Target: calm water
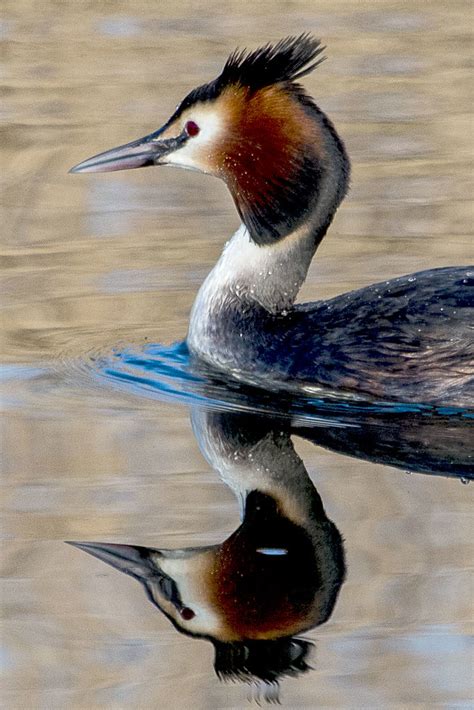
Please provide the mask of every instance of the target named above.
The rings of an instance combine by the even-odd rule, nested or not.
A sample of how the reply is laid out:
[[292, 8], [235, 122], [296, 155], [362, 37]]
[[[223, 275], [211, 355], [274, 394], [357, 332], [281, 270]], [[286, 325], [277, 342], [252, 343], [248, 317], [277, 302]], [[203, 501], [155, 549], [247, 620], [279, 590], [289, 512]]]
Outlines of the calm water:
[[[304, 82], [345, 138], [353, 163], [353, 187], [320, 249], [300, 298], [322, 298], [413, 270], [473, 262], [469, 185], [472, 125], [469, 89], [472, 11], [468, 2], [317, 2], [239, 4], [166, 2], [60, 3], [5, 0], [0, 27], [5, 59], [2, 156], [3, 176], [3, 461], [2, 706], [9, 708], [244, 708], [277, 692], [245, 683], [246, 669], [267, 679], [290, 672], [279, 684], [283, 707], [470, 707], [472, 699], [472, 653], [469, 634], [473, 608], [472, 553], [472, 429], [468, 413], [417, 408], [356, 407], [319, 399], [288, 402], [223, 388], [190, 372], [183, 347], [166, 345], [183, 339], [194, 294], [238, 221], [230, 198], [217, 180], [182, 171], [151, 170], [96, 176], [67, 176], [68, 168], [83, 158], [156, 129], [190, 88], [216, 75], [231, 48], [256, 44], [310, 29], [328, 45], [328, 61]], [[65, 544], [64, 540], [127, 544], [169, 550], [193, 548], [179, 557], [179, 595], [202, 611], [199, 619], [178, 618], [186, 632], [205, 617], [207, 641], [180, 634], [140, 589], [139, 583], [102, 561], [139, 576], [135, 548], [94, 549], [101, 561]], [[164, 610], [175, 590], [156, 574], [151, 590]], [[237, 633], [284, 638], [267, 645], [237, 644]], [[235, 684], [219, 681], [213, 664], [224, 675], [237, 674]], [[258, 498], [244, 495], [250, 480]]]

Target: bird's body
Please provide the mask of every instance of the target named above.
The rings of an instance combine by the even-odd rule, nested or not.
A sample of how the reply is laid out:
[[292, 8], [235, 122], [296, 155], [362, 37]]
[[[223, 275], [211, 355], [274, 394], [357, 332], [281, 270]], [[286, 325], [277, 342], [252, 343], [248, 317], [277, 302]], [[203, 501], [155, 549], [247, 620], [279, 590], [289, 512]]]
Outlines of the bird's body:
[[320, 43], [305, 35], [263, 47], [249, 54], [232, 54], [219, 78], [189, 93], [163, 128], [145, 138], [89, 159], [72, 170], [76, 172], [99, 172], [159, 164], [175, 165], [213, 174], [226, 181], [243, 223], [226, 247], [222, 256], [200, 289], [192, 311], [187, 341], [193, 357], [234, 377], [264, 386], [268, 383], [299, 389], [327, 387], [377, 399], [468, 406], [474, 401], [474, 267], [454, 267], [426, 271], [386, 281], [324, 301], [295, 306], [295, 300], [315, 252], [347, 190], [350, 170], [347, 153], [331, 122], [295, 81], [319, 64]]
[[462, 267], [449, 267], [411, 274], [379, 283], [323, 301], [293, 305], [274, 313], [228, 290], [208, 294], [206, 286], [196, 300], [191, 319], [188, 343], [195, 354], [211, 366], [257, 385], [267, 381], [288, 388], [314, 390], [317, 386], [406, 402], [455, 403], [468, 406], [474, 402], [473, 360], [474, 356], [473, 332], [469, 325], [474, 319], [473, 298], [474, 276]]

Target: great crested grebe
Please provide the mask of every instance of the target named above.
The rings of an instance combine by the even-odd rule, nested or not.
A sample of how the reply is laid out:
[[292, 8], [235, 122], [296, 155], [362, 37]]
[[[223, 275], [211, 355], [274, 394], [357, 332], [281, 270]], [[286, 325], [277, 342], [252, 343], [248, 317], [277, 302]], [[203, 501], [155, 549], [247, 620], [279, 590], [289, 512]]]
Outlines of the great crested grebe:
[[73, 168], [71, 172], [104, 172], [155, 165], [174, 165], [220, 176], [229, 187], [242, 222], [198, 293], [191, 314], [187, 341], [191, 354], [222, 372], [253, 383], [280, 383], [301, 389], [322, 386], [356, 392], [373, 398], [438, 404], [471, 405], [474, 398], [474, 267], [452, 267], [429, 270], [386, 281], [324, 301], [305, 304], [294, 303], [313, 256], [348, 188], [350, 164], [343, 144], [331, 122], [296, 81], [321, 64], [321, 42], [304, 33], [252, 51], [232, 53], [218, 78], [190, 92], [162, 128], [143, 138], [92, 157]]
[[167, 550], [130, 545], [95, 542], [69, 542], [141, 582], [149, 598], [168, 618], [177, 630], [187, 635], [210, 640], [215, 648], [215, 668], [220, 676], [246, 679], [255, 676], [273, 684], [282, 675], [294, 675], [309, 668], [304, 662], [309, 644], [294, 636], [327, 622], [333, 611], [345, 576], [345, 557], [342, 537], [334, 523], [327, 517], [322, 500], [294, 447], [288, 430], [281, 430], [281, 421], [239, 412], [217, 412], [192, 408], [192, 424], [202, 454], [236, 496], [240, 506], [241, 525], [220, 544]]

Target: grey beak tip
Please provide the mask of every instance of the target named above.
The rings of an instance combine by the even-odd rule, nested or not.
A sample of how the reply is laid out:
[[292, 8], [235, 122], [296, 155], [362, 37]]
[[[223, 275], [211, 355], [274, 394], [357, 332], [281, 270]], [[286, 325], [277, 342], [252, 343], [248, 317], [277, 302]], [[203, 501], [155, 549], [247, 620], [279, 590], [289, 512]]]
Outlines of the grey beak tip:
[[80, 163], [75, 165], [68, 170], [68, 174], [79, 174], [77, 173], [87, 172], [87, 168], [84, 166], [83, 162]]

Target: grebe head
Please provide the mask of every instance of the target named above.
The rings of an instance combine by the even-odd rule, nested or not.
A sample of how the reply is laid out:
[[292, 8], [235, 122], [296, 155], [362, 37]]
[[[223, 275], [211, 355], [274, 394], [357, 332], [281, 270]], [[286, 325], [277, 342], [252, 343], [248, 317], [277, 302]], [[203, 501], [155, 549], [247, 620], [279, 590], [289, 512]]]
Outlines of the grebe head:
[[223, 179], [229, 187], [240, 215], [252, 239], [258, 244], [270, 244], [290, 234], [316, 212], [316, 231], [322, 237], [347, 189], [349, 173], [349, 162], [342, 143], [331, 123], [296, 81], [320, 65], [323, 48], [317, 40], [304, 33], [298, 37], [288, 37], [274, 45], [268, 44], [252, 52], [236, 51], [228, 59], [221, 74], [214, 80], [190, 92], [162, 128], [143, 138], [93, 157], [72, 168], [71, 172], [104, 172], [155, 165], [174, 165], [215, 175]]

